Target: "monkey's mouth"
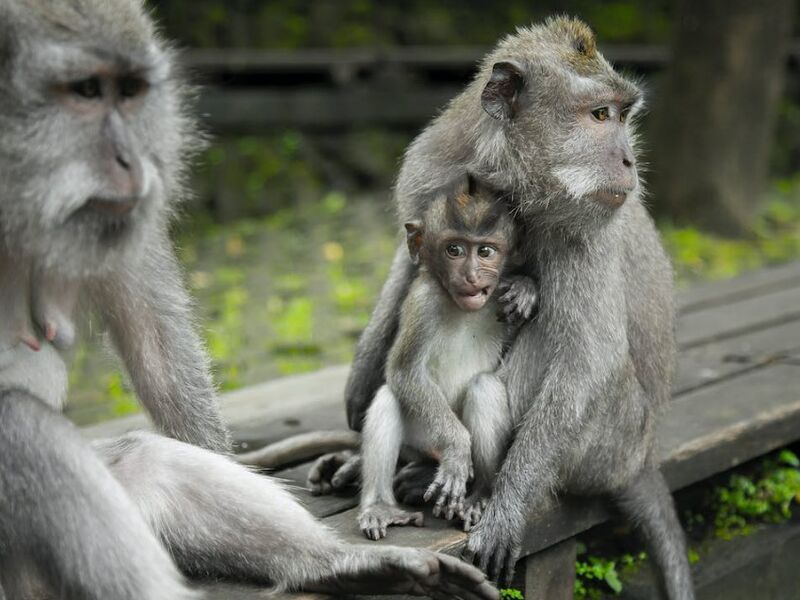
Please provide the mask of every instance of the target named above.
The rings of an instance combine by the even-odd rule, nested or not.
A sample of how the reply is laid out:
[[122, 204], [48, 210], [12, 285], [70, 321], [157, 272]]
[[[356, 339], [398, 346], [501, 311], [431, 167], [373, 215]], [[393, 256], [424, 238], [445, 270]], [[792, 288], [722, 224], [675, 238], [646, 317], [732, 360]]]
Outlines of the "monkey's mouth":
[[490, 295], [491, 290], [489, 286], [475, 290], [458, 292], [456, 298], [457, 302], [462, 309], [469, 312], [481, 309], [486, 303]]
[[134, 209], [138, 202], [138, 198], [134, 197], [104, 198], [105, 197], [90, 197], [83, 208], [96, 213], [112, 217], [120, 217], [129, 213]]
[[631, 190], [626, 190], [619, 188], [607, 188], [596, 191], [592, 196], [596, 201], [612, 208], [619, 208], [626, 201], [627, 197]]

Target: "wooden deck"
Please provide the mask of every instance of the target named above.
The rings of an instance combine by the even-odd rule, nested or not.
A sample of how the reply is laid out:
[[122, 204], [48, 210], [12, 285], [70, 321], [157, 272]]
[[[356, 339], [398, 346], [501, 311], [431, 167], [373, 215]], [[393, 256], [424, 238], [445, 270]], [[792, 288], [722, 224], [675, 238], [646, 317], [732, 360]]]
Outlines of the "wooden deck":
[[[800, 262], [754, 272], [732, 280], [701, 285], [679, 293], [680, 315], [677, 334], [680, 351], [673, 403], [659, 430], [659, 442], [663, 469], [673, 490], [698, 481], [800, 438]], [[348, 367], [340, 366], [301, 376], [282, 379], [228, 394], [223, 399], [223, 412], [240, 444], [251, 448], [305, 431], [346, 427], [342, 395]], [[602, 503], [565, 498], [556, 510], [533, 518], [525, 538], [524, 555], [539, 552], [575, 535], [608, 518]], [[275, 473], [299, 486], [295, 493], [311, 512], [354, 542], [365, 542], [355, 523], [357, 495], [314, 497], [303, 489], [308, 464]], [[457, 553], [467, 536], [454, 525], [427, 515], [425, 528], [393, 528], [383, 544], [418, 545]], [[237, 585], [217, 584], [206, 587], [210, 598], [238, 600], [266, 598], [269, 590]], [[143, 416], [134, 416], [83, 429], [88, 437], [108, 436], [148, 426]]]

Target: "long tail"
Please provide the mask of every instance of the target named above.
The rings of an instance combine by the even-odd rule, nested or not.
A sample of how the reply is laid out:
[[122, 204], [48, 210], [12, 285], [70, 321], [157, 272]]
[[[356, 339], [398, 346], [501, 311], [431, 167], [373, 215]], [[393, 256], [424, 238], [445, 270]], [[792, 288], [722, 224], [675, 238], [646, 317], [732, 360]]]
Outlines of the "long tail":
[[285, 465], [310, 459], [322, 454], [350, 449], [356, 449], [360, 447], [361, 436], [358, 432], [346, 430], [335, 430], [331, 431], [314, 431], [296, 435], [253, 451], [238, 454], [233, 457], [239, 463], [267, 468], [277, 468]]
[[670, 600], [693, 600], [695, 596], [689, 567], [685, 537], [676, 513], [671, 493], [660, 471], [656, 469], [648, 469], [643, 472], [625, 489], [617, 497], [620, 509], [639, 529], [658, 568], [664, 596]]

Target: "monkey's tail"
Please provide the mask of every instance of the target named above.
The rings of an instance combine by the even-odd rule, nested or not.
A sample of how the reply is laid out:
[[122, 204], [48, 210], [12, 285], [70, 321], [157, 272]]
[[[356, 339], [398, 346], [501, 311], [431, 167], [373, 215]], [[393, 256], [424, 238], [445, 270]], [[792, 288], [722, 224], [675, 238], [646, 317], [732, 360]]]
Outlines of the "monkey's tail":
[[361, 436], [358, 432], [346, 430], [334, 430], [332, 431], [314, 431], [296, 435], [253, 451], [238, 454], [233, 457], [237, 462], [248, 465], [269, 468], [276, 468], [285, 465], [310, 459], [322, 454], [344, 450], [355, 449], [360, 447]]
[[661, 472], [656, 468], [648, 468], [641, 473], [616, 497], [621, 511], [639, 529], [658, 568], [664, 595], [670, 600], [693, 600], [695, 596], [691, 576], [684, 533], [677, 516], [671, 493]]

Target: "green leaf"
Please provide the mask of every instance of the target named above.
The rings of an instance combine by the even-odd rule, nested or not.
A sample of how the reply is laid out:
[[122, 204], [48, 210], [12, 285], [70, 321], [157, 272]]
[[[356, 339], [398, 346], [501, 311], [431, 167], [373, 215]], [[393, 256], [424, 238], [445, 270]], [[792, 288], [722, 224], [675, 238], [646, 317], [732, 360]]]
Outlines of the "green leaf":
[[788, 449], [784, 449], [779, 453], [778, 460], [782, 463], [795, 468], [800, 467], [800, 460], [795, 453]]
[[612, 565], [605, 573], [605, 581], [608, 586], [617, 594], [621, 592], [623, 588], [622, 584], [618, 577], [617, 572]]

